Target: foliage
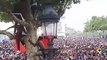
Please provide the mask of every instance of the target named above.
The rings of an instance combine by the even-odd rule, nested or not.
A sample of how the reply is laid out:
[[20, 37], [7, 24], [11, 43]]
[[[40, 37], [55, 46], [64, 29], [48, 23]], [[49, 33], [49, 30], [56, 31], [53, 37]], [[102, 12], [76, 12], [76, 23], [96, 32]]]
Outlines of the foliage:
[[102, 17], [104, 16], [101, 17], [93, 16], [90, 21], [87, 21], [85, 27], [84, 31], [89, 32], [87, 31], [92, 31], [103, 30], [107, 30], [107, 17]]
[[[49, 1], [51, 1], [53, 5], [53, 6], [60, 16], [62, 16], [64, 13], [66, 9], [71, 7], [71, 3], [75, 2], [78, 3], [79, 0], [78, 1], [76, 0], [48, 0], [46, 1], [47, 0], [30, 0], [34, 2], [36, 1], [40, 7], [41, 11], [44, 7], [44, 4], [48, 1], [51, 2]], [[18, 9], [18, 6], [16, 5], [21, 5], [19, 3], [21, 2], [19, 1], [23, 1], [25, 0], [0, 0], [0, 21], [8, 22], [12, 20], [10, 18], [6, 13], [6, 10], [9, 10], [13, 11], [14, 9]], [[39, 12], [41, 12], [40, 9]], [[38, 15], [37, 12], [36, 15]], [[3, 13], [4, 11], [5, 13]], [[76, 1], [77, 1], [78, 2], [76, 2]], [[32, 3], [31, 4], [32, 6]]]
[[0, 0], [0, 21], [3, 22], [10, 22], [11, 21], [11, 17], [9, 15], [8, 17], [7, 11], [9, 10], [13, 10], [14, 9], [14, 5], [20, 0]]
[[13, 10], [14, 4], [18, 1], [14, 0], [0, 0], [0, 11], [10, 10], [9, 9], [11, 10], [12, 8]]
[[13, 20], [10, 18], [12, 17], [8, 16], [8, 14], [4, 12], [0, 12], [0, 21], [3, 22], [7, 23]]

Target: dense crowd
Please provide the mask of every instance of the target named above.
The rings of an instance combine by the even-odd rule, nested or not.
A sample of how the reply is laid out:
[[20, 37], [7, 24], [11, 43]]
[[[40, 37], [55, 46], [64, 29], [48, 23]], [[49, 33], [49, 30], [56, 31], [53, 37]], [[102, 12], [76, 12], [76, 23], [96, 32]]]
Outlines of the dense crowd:
[[[107, 60], [107, 44], [106, 39], [102, 38], [81, 38], [79, 37], [73, 38], [69, 37], [71, 38], [59, 38], [54, 40], [54, 44], [53, 47], [58, 48], [59, 53], [54, 56], [54, 60]], [[13, 46], [13, 42], [6, 40], [2, 40], [2, 42], [0, 42], [0, 60], [26, 60], [26, 54], [19, 51], [15, 51]]]
[[12, 42], [9, 40], [2, 40], [2, 42], [0, 42], [0, 60], [25, 60], [26, 54], [19, 51], [15, 51], [14, 49], [13, 42]]
[[55, 60], [107, 60], [107, 43], [105, 39], [101, 38], [65, 38], [67, 39], [63, 38], [65, 39], [59, 39], [54, 41], [55, 45], [54, 43], [54, 47], [56, 47], [60, 49], [60, 53], [55, 57]]

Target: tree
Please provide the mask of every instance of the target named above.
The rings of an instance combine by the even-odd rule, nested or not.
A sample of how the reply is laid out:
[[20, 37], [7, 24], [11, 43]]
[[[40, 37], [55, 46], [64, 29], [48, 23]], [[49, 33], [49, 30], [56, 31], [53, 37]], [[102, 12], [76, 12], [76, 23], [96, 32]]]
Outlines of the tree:
[[84, 31], [88, 32], [90, 31], [94, 31], [103, 30], [101, 31], [106, 30], [107, 30], [107, 17], [102, 17], [104, 16], [101, 17], [93, 16], [90, 21], [87, 21], [85, 27]]
[[[24, 38], [24, 42], [27, 50], [27, 60], [39, 60], [39, 58], [40, 57], [36, 56], [37, 51], [38, 53], [38, 48], [37, 46], [33, 46], [29, 41], [29, 40], [35, 44], [37, 41], [37, 29], [41, 24], [37, 17], [37, 16], [41, 14], [42, 13], [37, 13], [37, 12], [41, 12], [44, 7], [45, 2], [50, 1], [52, 2], [53, 6], [57, 12], [60, 17], [64, 14], [65, 10], [70, 7], [70, 4], [74, 2], [75, 3], [81, 2], [78, 0], [0, 0], [0, 17], [1, 17], [0, 21], [10, 22], [10, 21], [14, 23], [14, 26], [13, 26], [15, 29], [20, 31], [21, 32], [24, 31], [23, 28], [24, 27], [26, 27], [26, 35], [22, 38]], [[39, 7], [41, 8], [36, 10], [38, 11], [34, 13], [32, 9], [31, 10], [31, 5], [35, 2], [37, 2], [37, 7]], [[24, 19], [24, 21], [19, 18], [12, 13], [21, 13], [23, 15]], [[21, 31], [19, 30], [21, 30], [23, 31]]]

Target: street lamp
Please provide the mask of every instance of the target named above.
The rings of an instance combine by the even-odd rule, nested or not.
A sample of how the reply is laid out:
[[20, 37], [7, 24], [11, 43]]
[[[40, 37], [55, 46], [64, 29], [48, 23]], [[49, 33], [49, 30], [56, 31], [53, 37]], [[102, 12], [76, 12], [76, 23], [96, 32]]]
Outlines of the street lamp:
[[[53, 40], [54, 38], [57, 38], [57, 24], [59, 21], [60, 18], [57, 13], [53, 8], [51, 3], [46, 3], [45, 6], [42, 12], [42, 15], [39, 16], [39, 18], [38, 18], [41, 22], [42, 24], [41, 28], [42, 28], [42, 32], [43, 32], [44, 37], [46, 37], [48, 39], [49, 42], [48, 42], [48, 46], [50, 47], [48, 49], [42, 49], [42, 51], [44, 52], [45, 55], [44, 55], [45, 57], [43, 58], [46, 60], [48, 59], [48, 60], [51, 60], [53, 57], [55, 55], [54, 52], [57, 50], [55, 48], [53, 48]], [[49, 56], [47, 57], [47, 56]], [[48, 53], [47, 52], [48, 52]], [[45, 58], [46, 58], [46, 59]], [[49, 59], [48, 58], [49, 58]]]
[[57, 24], [60, 18], [59, 17], [55, 10], [53, 8], [51, 3], [47, 3], [46, 5], [45, 3], [45, 8], [44, 8], [41, 16], [39, 16], [39, 20], [40, 20], [42, 24], [41, 28], [42, 26], [42, 29], [44, 36], [49, 36], [50, 35], [54, 37], [57, 37]]

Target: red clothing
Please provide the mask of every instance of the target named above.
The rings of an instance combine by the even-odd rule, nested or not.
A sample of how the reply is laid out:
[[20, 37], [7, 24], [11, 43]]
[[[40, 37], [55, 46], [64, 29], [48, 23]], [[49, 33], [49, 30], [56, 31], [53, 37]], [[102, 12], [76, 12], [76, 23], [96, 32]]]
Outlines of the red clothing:
[[[20, 51], [24, 53], [26, 52], [26, 49], [20, 41]], [[18, 51], [18, 48], [16, 39], [14, 39], [14, 50], [17, 51]]]

